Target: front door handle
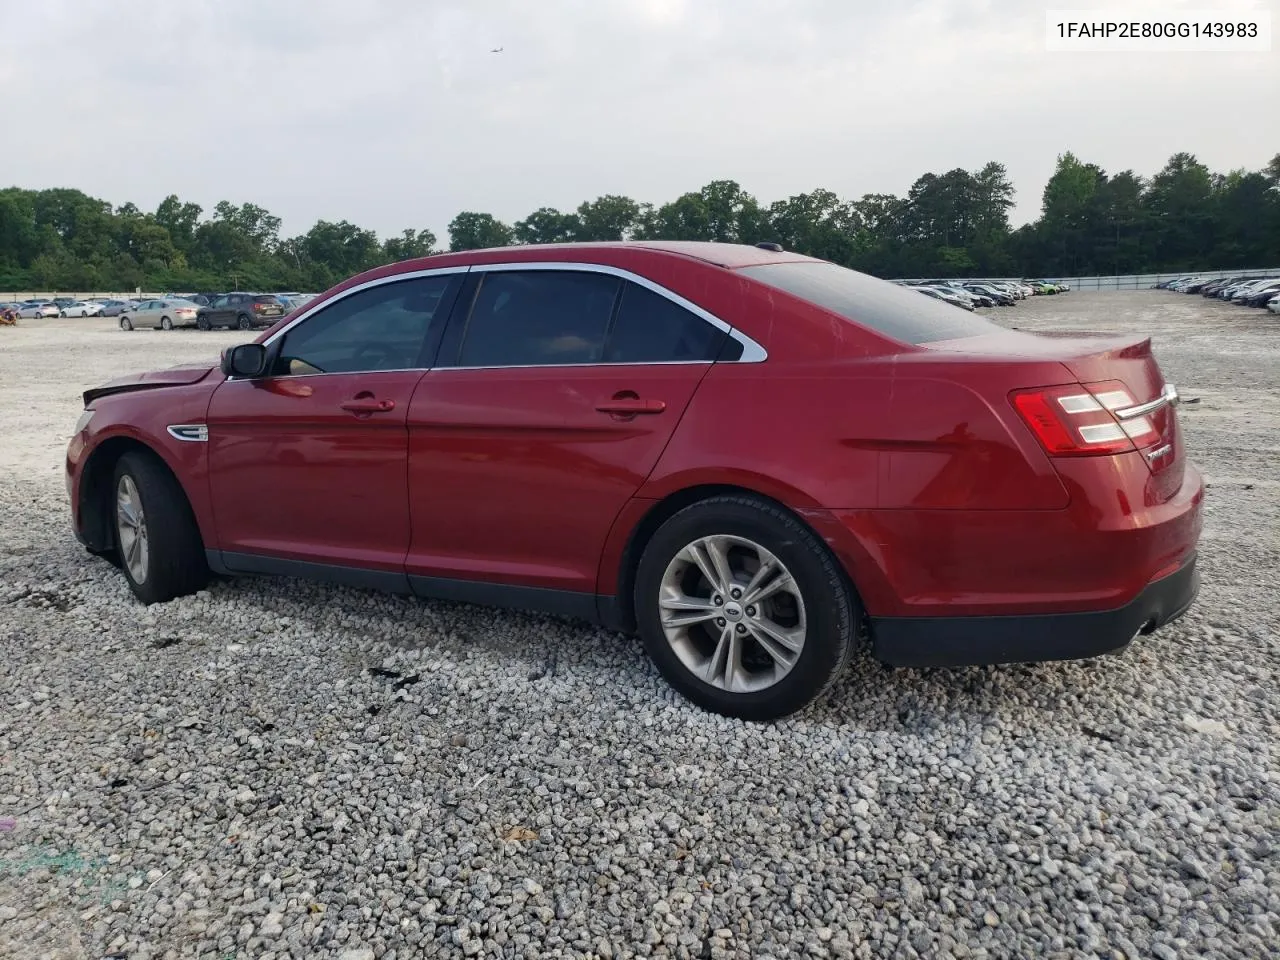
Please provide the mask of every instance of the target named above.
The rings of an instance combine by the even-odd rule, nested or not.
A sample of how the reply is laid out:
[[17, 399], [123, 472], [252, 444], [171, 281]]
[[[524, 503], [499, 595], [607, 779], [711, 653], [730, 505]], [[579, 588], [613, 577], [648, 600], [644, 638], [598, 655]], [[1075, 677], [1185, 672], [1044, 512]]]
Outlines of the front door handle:
[[597, 405], [595, 409], [600, 412], [618, 416], [652, 415], [664, 412], [666, 408], [665, 402], [661, 400], [648, 400], [635, 397], [616, 397]]
[[389, 412], [395, 408], [395, 401], [390, 399], [354, 399], [343, 402], [340, 406], [342, 410], [358, 414], [368, 414], [384, 412]]

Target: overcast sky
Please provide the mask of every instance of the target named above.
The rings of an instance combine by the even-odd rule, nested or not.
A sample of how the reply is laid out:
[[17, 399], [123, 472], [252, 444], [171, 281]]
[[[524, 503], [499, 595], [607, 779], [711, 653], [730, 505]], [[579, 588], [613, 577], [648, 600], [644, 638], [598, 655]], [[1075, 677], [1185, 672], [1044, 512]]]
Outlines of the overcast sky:
[[[1045, 9], [1105, 5], [1093, 0], [357, 0], [0, 0], [4, 52], [0, 56], [0, 180], [29, 188], [65, 186], [151, 210], [170, 192], [210, 209], [220, 199], [258, 203], [283, 218], [286, 235], [304, 231], [317, 219], [346, 219], [385, 233], [428, 226], [443, 239], [445, 225], [460, 209], [480, 210], [512, 222], [543, 205], [566, 208], [608, 192], [660, 203], [717, 178], [735, 179], [764, 203], [823, 186], [851, 199], [872, 192], [903, 194], [919, 174], [1003, 161], [1018, 191], [1014, 223], [1034, 218], [1057, 154], [1068, 149], [1112, 172], [1128, 168], [1149, 176], [1175, 151], [1189, 150], [1215, 170], [1262, 167], [1280, 148], [1280, 133], [1261, 119], [1280, 117], [1280, 46], [1269, 53], [1049, 53], [1044, 49]], [[1272, 8], [1254, 0], [1128, 0], [1124, 10]]]

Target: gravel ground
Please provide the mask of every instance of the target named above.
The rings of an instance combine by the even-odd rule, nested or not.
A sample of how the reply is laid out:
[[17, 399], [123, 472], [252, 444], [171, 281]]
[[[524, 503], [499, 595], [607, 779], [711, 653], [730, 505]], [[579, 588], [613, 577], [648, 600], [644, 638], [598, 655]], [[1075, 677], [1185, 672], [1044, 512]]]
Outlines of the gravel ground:
[[779, 725], [746, 725], [702, 713], [673, 695], [632, 640], [564, 621], [282, 581], [221, 582], [200, 595], [150, 609], [135, 604], [120, 574], [82, 551], [70, 535], [60, 460], [83, 388], [123, 372], [212, 357], [238, 334], [117, 332], [108, 320], [28, 322], [0, 334], [0, 957], [405, 958], [419, 956], [584, 957], [1266, 957], [1280, 945], [1280, 704], [1277, 618], [1280, 319], [1187, 296], [1141, 292], [1037, 298], [996, 314], [1013, 326], [1151, 331], [1165, 372], [1194, 403], [1181, 408], [1189, 445], [1209, 480], [1201, 599], [1186, 618], [1118, 655], [1084, 663], [934, 671], [891, 671], [862, 657], [821, 706]]

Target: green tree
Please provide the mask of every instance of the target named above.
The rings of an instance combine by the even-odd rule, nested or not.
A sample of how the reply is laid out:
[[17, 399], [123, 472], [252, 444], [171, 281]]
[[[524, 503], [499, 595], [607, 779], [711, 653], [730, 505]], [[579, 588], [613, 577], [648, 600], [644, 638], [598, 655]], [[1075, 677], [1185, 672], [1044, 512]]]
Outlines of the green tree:
[[640, 210], [639, 204], [630, 198], [616, 195], [604, 195], [592, 201], [582, 203], [576, 211], [577, 229], [573, 235], [575, 239], [586, 241], [620, 241], [628, 238], [635, 227]]
[[456, 251], [505, 246], [513, 243], [514, 235], [512, 228], [487, 213], [465, 211], [455, 216], [448, 226], [450, 237], [450, 251]]
[[409, 228], [402, 231], [399, 237], [389, 237], [383, 244], [383, 253], [386, 260], [392, 262], [424, 257], [433, 253], [437, 239], [434, 233], [428, 229], [414, 230]]
[[542, 207], [514, 224], [513, 236], [516, 241], [522, 244], [545, 244], [566, 242], [579, 239], [582, 233], [582, 224], [577, 214], [563, 213], [552, 207]]

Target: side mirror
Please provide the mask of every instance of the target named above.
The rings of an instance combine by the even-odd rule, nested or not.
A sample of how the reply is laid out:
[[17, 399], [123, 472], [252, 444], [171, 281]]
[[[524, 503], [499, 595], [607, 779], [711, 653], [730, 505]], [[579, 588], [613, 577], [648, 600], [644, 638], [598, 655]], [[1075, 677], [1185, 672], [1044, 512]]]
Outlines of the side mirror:
[[264, 376], [267, 366], [267, 350], [262, 344], [252, 343], [235, 346], [222, 353], [221, 370], [227, 377], [246, 378], [254, 378]]

